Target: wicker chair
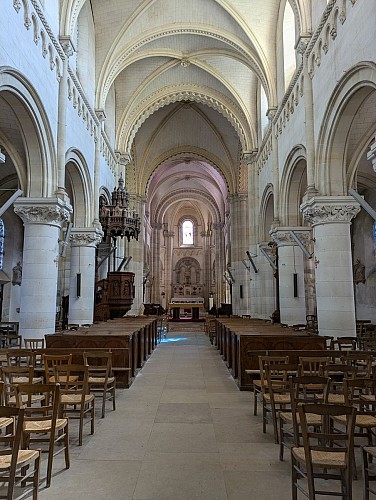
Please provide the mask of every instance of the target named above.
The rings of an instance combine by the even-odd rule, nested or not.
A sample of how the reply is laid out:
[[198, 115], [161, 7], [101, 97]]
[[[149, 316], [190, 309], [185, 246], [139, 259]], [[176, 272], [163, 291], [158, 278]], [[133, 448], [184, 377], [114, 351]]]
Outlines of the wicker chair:
[[114, 412], [116, 408], [116, 402], [115, 398], [116, 394], [116, 380], [112, 373], [112, 352], [94, 351], [90, 352], [84, 352], [83, 356], [84, 358], [84, 364], [88, 366], [88, 381], [90, 394], [99, 395], [102, 399], [102, 404], [101, 417], [104, 418], [105, 414], [106, 401], [111, 401]]
[[[24, 384], [16, 386], [16, 395], [18, 406], [25, 410], [25, 414], [23, 430], [23, 441], [27, 449], [30, 449], [30, 445], [34, 443], [48, 443], [48, 456], [46, 486], [49, 487], [51, 483], [53, 459], [55, 456], [63, 451], [65, 452], [65, 465], [68, 470], [70, 466], [68, 426], [68, 419], [64, 418], [58, 418], [58, 414], [60, 397], [60, 388], [59, 384]], [[44, 397], [37, 406], [32, 404], [32, 398], [37, 395]], [[55, 444], [63, 444], [64, 446], [55, 451]]]
[[[299, 447], [301, 444], [300, 440], [301, 434], [298, 409], [301, 404], [316, 403], [318, 397], [324, 403], [326, 403], [329, 389], [330, 378], [316, 375], [305, 375], [307, 376], [290, 377], [289, 381], [291, 404], [291, 409], [288, 411], [284, 410], [279, 413], [279, 439], [280, 449], [279, 460], [283, 461], [285, 447], [290, 447], [294, 444]], [[321, 421], [320, 417], [313, 415], [307, 415], [307, 425], [310, 426], [320, 425]], [[316, 389], [312, 390], [313, 386]]]
[[374, 469], [375, 468], [371, 469], [370, 465], [373, 460], [376, 459], [376, 446], [366, 446], [362, 448], [363, 464], [363, 500], [369, 500], [369, 492], [376, 496], [376, 490], [370, 486], [370, 481], [376, 481], [376, 475]]
[[84, 421], [85, 417], [88, 417], [86, 423], [91, 423], [91, 434], [94, 434], [95, 404], [95, 396], [89, 393], [89, 375], [88, 366], [72, 364], [61, 364], [54, 367], [54, 375], [61, 388], [60, 408], [59, 412], [61, 417], [66, 417], [79, 420], [79, 446], [82, 446], [82, 441]]
[[[1, 497], [10, 500], [14, 499], [14, 487], [19, 484], [26, 489], [22, 493], [22, 499], [31, 493], [33, 500], [37, 500], [38, 496], [40, 463], [40, 450], [25, 450], [21, 449], [22, 435], [24, 420], [24, 410], [14, 407], [0, 406], [0, 421], [5, 419], [12, 422], [14, 432], [7, 432], [0, 435], [0, 443], [4, 443], [8, 449], [2, 449], [0, 453], [0, 482], [8, 484], [6, 496]], [[31, 487], [27, 488], [25, 483], [31, 483]]]
[[279, 444], [278, 429], [278, 412], [291, 407], [290, 387], [289, 382], [289, 376], [296, 373], [296, 365], [287, 363], [277, 364], [271, 364], [265, 363], [265, 369], [267, 384], [263, 388], [263, 432], [266, 433], [266, 426], [268, 419], [268, 415], [270, 415], [272, 419], [275, 443]]
[[[351, 406], [323, 404], [303, 404], [298, 409], [303, 442], [303, 446], [293, 446], [291, 450], [292, 472], [292, 499], [297, 500], [297, 493], [298, 489], [311, 500], [315, 500], [317, 495], [329, 495], [339, 496], [345, 500], [352, 500], [353, 458], [353, 447], [355, 416], [356, 410]], [[316, 479], [327, 479], [340, 481], [342, 489], [333, 491], [319, 489]], [[333, 433], [333, 419], [343, 417], [344, 430], [342, 434]], [[320, 425], [310, 426], [309, 422], [313, 415], [317, 416], [320, 420]], [[301, 479], [306, 480], [308, 489], [301, 483]]]
[[274, 364], [289, 363], [289, 356], [270, 356], [264, 355], [266, 356], [258, 356], [259, 361], [260, 379], [253, 379], [254, 404], [254, 415], [257, 416], [258, 408], [258, 396], [262, 394], [262, 390], [263, 386], [267, 387], [267, 382], [265, 374], [265, 364], [267, 363], [270, 365]]

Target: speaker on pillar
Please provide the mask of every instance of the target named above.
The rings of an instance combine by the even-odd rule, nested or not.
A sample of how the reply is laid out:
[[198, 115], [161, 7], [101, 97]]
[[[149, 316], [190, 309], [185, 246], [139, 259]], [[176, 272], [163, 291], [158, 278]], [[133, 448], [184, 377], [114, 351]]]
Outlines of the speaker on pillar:
[[298, 275], [299, 274], [295, 273], [293, 275], [293, 288], [294, 298], [298, 297]]
[[77, 273], [76, 278], [76, 296], [79, 297], [80, 297], [81, 293], [81, 273]]

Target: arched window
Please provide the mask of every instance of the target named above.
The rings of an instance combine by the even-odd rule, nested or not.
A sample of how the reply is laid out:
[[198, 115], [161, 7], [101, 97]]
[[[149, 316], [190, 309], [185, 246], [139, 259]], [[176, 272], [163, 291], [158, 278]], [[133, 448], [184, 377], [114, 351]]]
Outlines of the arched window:
[[287, 0], [284, 13], [283, 22], [283, 49], [284, 55], [283, 59], [284, 65], [284, 76], [285, 90], [287, 89], [293, 76], [296, 69], [295, 48], [295, 18], [294, 13], [289, 2]]
[[4, 248], [4, 244], [5, 232], [3, 220], [0, 217], [0, 270], [4, 269], [3, 268], [3, 264]]
[[193, 245], [194, 243], [193, 232], [194, 228], [193, 226], [193, 222], [189, 220], [185, 220], [182, 225], [182, 244], [185, 245]]
[[261, 84], [260, 87], [260, 116], [261, 132], [261, 136], [263, 139], [266, 130], [269, 123], [268, 116], [267, 118], [268, 104], [267, 97], [263, 86]]

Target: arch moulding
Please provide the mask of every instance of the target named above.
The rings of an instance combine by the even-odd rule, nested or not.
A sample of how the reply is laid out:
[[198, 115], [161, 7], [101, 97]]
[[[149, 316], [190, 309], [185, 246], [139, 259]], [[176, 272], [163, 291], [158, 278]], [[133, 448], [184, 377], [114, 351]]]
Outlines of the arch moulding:
[[8, 102], [16, 116], [23, 135], [28, 159], [24, 172], [18, 171], [19, 178], [24, 182], [23, 189], [25, 197], [53, 197], [57, 184], [56, 155], [52, 133], [48, 117], [35, 89], [23, 74], [10, 67], [1, 67], [0, 72], [0, 93], [8, 92], [13, 102]]
[[128, 115], [124, 120], [120, 128], [120, 134], [117, 140], [118, 148], [129, 153], [131, 150], [133, 141], [137, 132], [148, 117], [160, 109], [176, 102], [187, 101], [200, 103], [209, 107], [217, 111], [229, 121], [237, 133], [244, 151], [253, 149], [254, 140], [253, 135], [245, 117], [240, 109], [236, 109], [235, 105], [222, 95], [215, 95], [208, 89], [203, 89], [199, 87], [188, 89], [184, 86], [174, 86], [170, 87], [166, 87], [150, 96], [145, 100], [140, 102], [138, 106], [132, 111], [132, 115]]
[[362, 92], [366, 93], [376, 89], [376, 64], [369, 61], [365, 61], [354, 66], [346, 73], [338, 83], [330, 99], [327, 107], [327, 111], [324, 117], [320, 128], [318, 140], [318, 147], [316, 155], [316, 183], [320, 195], [347, 195], [348, 186], [347, 182], [349, 178], [346, 171], [346, 166], [344, 160], [344, 144], [346, 144], [348, 131], [351, 125], [345, 115], [344, 110], [349, 104], [354, 106], [353, 112], [355, 115], [357, 108], [356, 102], [351, 102], [357, 92]]

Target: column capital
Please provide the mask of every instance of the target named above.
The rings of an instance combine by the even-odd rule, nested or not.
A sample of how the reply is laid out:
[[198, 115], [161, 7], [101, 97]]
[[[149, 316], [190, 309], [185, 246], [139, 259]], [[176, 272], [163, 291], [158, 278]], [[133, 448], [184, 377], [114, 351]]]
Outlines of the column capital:
[[76, 51], [76, 47], [70, 35], [60, 35], [59, 40], [64, 52], [67, 57], [71, 57]]
[[116, 150], [115, 153], [118, 163], [123, 166], [126, 166], [132, 163], [132, 157], [129, 153], [125, 153], [118, 150]]
[[224, 223], [222, 222], [215, 222], [217, 223], [213, 223], [213, 228], [218, 231], [221, 231], [224, 227]]
[[307, 227], [274, 227], [269, 233], [272, 239], [279, 247], [288, 246], [298, 246], [295, 240], [291, 234], [293, 230], [295, 234], [297, 234], [301, 242], [306, 245], [310, 244], [311, 236], [311, 228]]
[[98, 228], [94, 228], [88, 227], [90, 228], [72, 228], [70, 238], [71, 245], [75, 246], [96, 247], [102, 240], [103, 236], [103, 232]]
[[252, 150], [243, 152], [242, 157], [242, 161], [248, 165], [253, 163], [255, 162], [257, 157], [258, 149], [254, 149]]
[[360, 205], [350, 196], [318, 196], [310, 199], [303, 203], [300, 207], [305, 220], [311, 222], [313, 226], [321, 224], [336, 223], [350, 223], [353, 218], [357, 215], [360, 210]]
[[60, 227], [70, 220], [70, 216], [72, 212], [72, 207], [66, 202], [59, 198], [18, 198], [14, 204], [14, 211], [22, 220], [24, 224], [42, 224]]

